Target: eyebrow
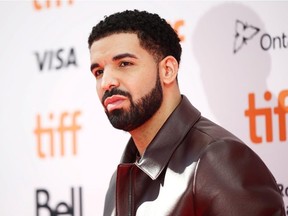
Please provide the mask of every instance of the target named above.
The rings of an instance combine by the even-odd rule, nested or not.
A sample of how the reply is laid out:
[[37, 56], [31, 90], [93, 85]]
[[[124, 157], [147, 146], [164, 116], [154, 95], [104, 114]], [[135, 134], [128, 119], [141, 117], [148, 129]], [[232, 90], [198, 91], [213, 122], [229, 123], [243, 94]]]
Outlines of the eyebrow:
[[[129, 53], [121, 53], [123, 54], [119, 54], [113, 57], [112, 60], [113, 61], [117, 61], [122, 59], [125, 58], [129, 57], [130, 58], [138, 59], [136, 55]], [[91, 63], [90, 70], [91, 71], [93, 71], [93, 69], [100, 66], [98, 63], [93, 63], [92, 65]]]
[[99, 64], [97, 63], [93, 63], [92, 65], [91, 63], [90, 70], [92, 73], [93, 69], [99, 67]]
[[124, 54], [120, 54], [113, 57], [112, 60], [115, 61], [128, 57], [131, 58], [138, 59], [134, 54], [128, 53], [122, 53]]

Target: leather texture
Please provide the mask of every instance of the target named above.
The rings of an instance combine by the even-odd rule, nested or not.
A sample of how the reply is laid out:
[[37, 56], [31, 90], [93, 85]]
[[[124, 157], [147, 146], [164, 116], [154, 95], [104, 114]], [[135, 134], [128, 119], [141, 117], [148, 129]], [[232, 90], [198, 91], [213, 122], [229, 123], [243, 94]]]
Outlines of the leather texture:
[[121, 162], [112, 177], [106, 196], [104, 211], [104, 216], [116, 215], [121, 216], [243, 216], [285, 216], [283, 200], [274, 177], [260, 158], [247, 146], [235, 136], [220, 126], [201, 116], [200, 112], [190, 103], [186, 97], [182, 95], [182, 101], [168, 119], [140, 158], [132, 138], [128, 143], [122, 157]]

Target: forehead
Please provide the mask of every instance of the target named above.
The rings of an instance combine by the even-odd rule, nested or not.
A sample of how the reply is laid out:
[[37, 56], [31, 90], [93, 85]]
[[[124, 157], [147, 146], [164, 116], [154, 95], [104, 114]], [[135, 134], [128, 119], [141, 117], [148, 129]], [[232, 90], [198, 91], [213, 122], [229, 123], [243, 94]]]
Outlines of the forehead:
[[91, 61], [103, 57], [114, 57], [112, 56], [117, 55], [120, 53], [132, 53], [141, 55], [141, 53], [147, 52], [140, 45], [140, 43], [137, 35], [133, 33], [116, 33], [118, 34], [113, 34], [109, 36], [105, 37], [93, 42], [91, 47], [90, 49]]

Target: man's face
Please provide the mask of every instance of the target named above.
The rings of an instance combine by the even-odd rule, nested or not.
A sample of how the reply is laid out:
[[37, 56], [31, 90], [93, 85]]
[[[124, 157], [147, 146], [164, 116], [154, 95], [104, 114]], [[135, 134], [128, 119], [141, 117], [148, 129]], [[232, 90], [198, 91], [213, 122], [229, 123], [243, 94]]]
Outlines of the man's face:
[[90, 50], [91, 64], [91, 70], [96, 78], [96, 82], [97, 94], [103, 105], [106, 113], [112, 125], [116, 128], [128, 131], [132, 131], [144, 123], [151, 118], [161, 105], [163, 94], [158, 69], [158, 65], [152, 55], [140, 46], [138, 38], [136, 34], [126, 33], [119, 33], [103, 38], [93, 43]]

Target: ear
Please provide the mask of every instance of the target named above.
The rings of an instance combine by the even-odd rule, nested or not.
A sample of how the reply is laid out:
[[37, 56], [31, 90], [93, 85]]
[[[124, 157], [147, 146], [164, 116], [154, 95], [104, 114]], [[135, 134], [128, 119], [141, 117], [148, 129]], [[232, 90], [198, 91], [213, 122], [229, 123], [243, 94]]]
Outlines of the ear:
[[174, 80], [175, 82], [178, 74], [178, 68], [179, 66], [177, 60], [172, 56], [168, 56], [164, 58], [159, 64], [160, 70], [159, 68], [160, 76], [164, 84], [171, 84]]

